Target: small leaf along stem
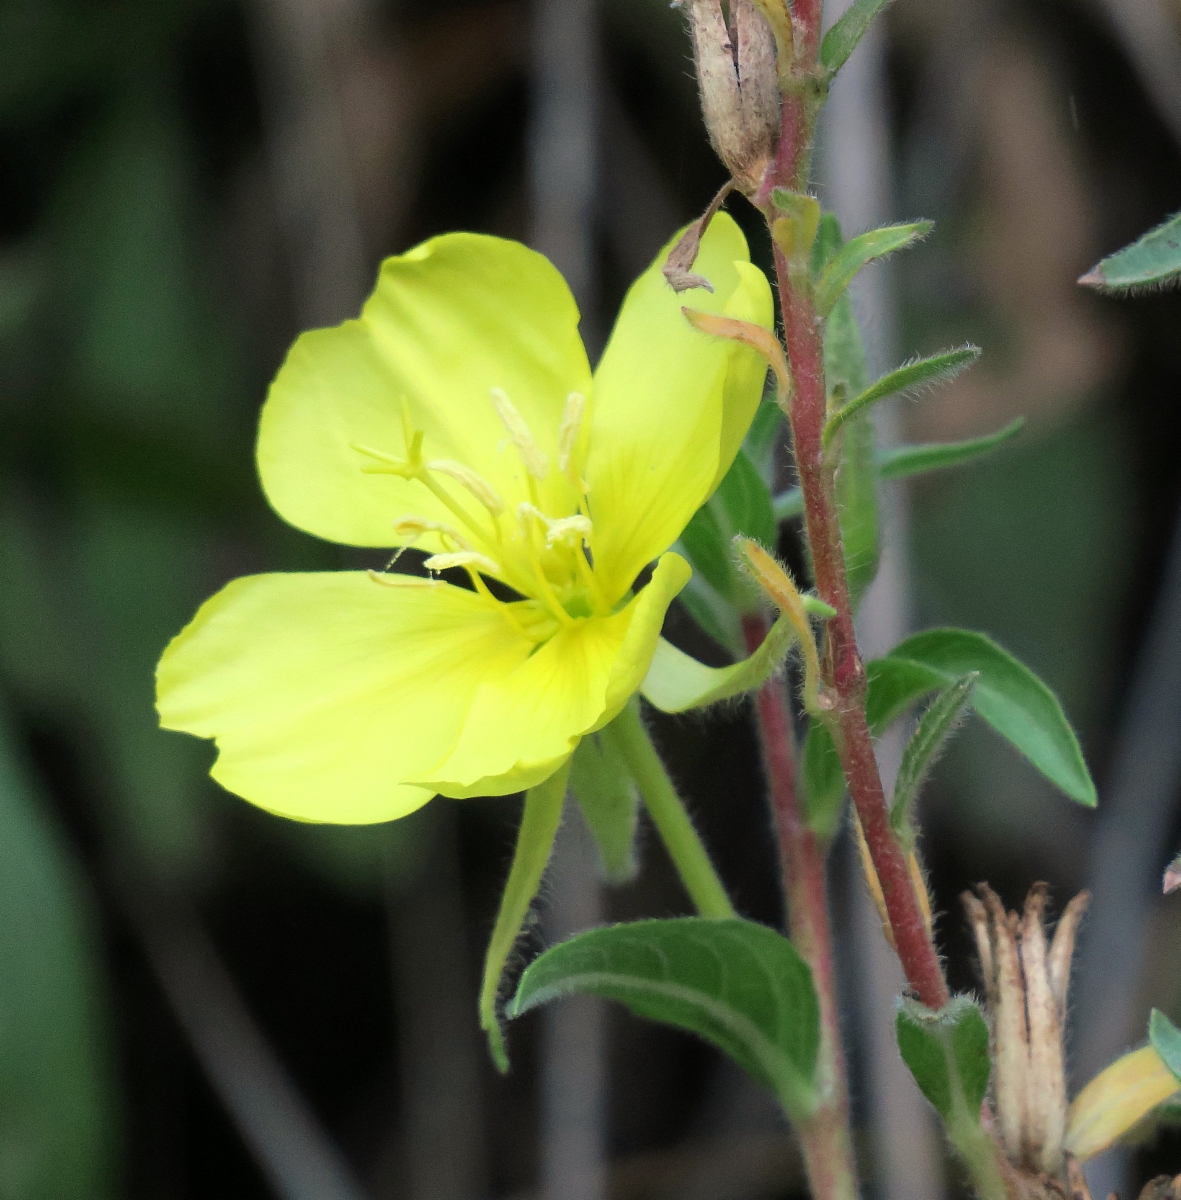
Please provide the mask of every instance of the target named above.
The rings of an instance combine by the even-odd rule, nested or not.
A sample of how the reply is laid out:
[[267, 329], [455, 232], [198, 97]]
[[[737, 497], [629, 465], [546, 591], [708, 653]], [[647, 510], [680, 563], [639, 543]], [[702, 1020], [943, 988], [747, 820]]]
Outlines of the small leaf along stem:
[[[790, 938], [811, 969], [819, 1007], [820, 1037], [816, 1078], [819, 1104], [813, 1115], [797, 1125], [815, 1195], [828, 1200], [857, 1197], [857, 1177], [850, 1133], [847, 1085], [835, 983], [831, 929], [827, 901], [826, 848], [803, 820], [796, 789], [796, 767], [791, 719], [782, 679], [772, 677], [763, 684], [756, 697], [757, 723], [782, 870], [783, 887]], [[769, 624], [760, 613], [743, 618], [743, 635], [751, 654], [768, 634]]]
[[[823, 674], [834, 703], [832, 729], [849, 789], [878, 874], [901, 965], [911, 987], [926, 1006], [937, 1011], [948, 1002], [949, 993], [935, 946], [926, 928], [904, 854], [890, 826], [888, 809], [865, 715], [866, 674], [857, 647], [832, 473], [824, 452], [823, 431], [828, 417], [823, 345], [823, 325], [815, 309], [810, 278], [792, 271], [778, 244], [773, 249], [785, 341], [796, 393], [789, 414], [817, 592], [837, 613], [828, 623]], [[757, 196], [770, 226], [776, 214], [768, 198], [776, 186], [798, 193], [807, 189], [817, 102], [803, 91], [784, 95], [782, 132], [778, 153]], [[821, 6], [813, 0], [795, 5], [798, 65], [802, 74], [818, 70]]]

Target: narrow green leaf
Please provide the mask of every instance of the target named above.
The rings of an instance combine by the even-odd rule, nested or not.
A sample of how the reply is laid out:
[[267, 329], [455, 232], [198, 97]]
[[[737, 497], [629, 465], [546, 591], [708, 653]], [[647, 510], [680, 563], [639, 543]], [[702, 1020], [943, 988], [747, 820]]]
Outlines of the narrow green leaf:
[[[876, 454], [876, 432], [870, 420], [855, 420], [850, 425], [845, 438], [835, 483], [847, 574], [853, 607], [857, 607], [877, 572], [879, 553]], [[833, 398], [860, 394], [868, 385], [868, 372], [862, 337], [852, 305], [846, 294], [837, 300], [826, 325], [824, 345], [826, 381]], [[831, 246], [830, 254], [840, 254], [840, 226], [832, 217], [825, 235]]]
[[569, 769], [569, 761], [554, 776], [526, 792], [520, 828], [509, 874], [486, 955], [479, 1004], [480, 1023], [488, 1037], [490, 1052], [499, 1072], [508, 1071], [508, 1058], [497, 1007], [502, 973], [538, 889], [551, 853], [560, 821]]
[[844, 243], [839, 221], [833, 212], [822, 212], [816, 238], [813, 244], [810, 264], [813, 277], [819, 277], [832, 258]]
[[832, 414], [824, 428], [823, 443], [827, 447], [845, 422], [860, 414], [871, 405], [890, 396], [940, 384], [949, 381], [977, 360], [982, 352], [978, 347], [967, 345], [959, 348], [909, 362], [888, 373]]
[[976, 1003], [966, 996], [955, 996], [937, 1013], [912, 1000], [900, 1000], [896, 1020], [896, 1033], [900, 1052], [923, 1094], [941, 1116], [950, 1139], [968, 1169], [978, 1193], [987, 1200], [1006, 1196], [995, 1158], [995, 1145], [981, 1126], [979, 1116], [991, 1072], [988, 1027]]
[[659, 710], [672, 713], [704, 707], [733, 697], [760, 686], [780, 665], [790, 649], [795, 633], [788, 617], [780, 616], [755, 652], [734, 664], [719, 668], [707, 667], [662, 638], [658, 640], [652, 663], [641, 687], [642, 694]]
[[835, 74], [846, 62], [876, 17], [887, 7], [891, 0], [856, 0], [826, 33], [821, 44], [820, 57], [821, 63], [830, 76]]
[[615, 885], [630, 881], [636, 874], [635, 836], [638, 822], [639, 796], [631, 774], [612, 740], [594, 732], [581, 740], [572, 758], [569, 786], [577, 801], [598, 848], [600, 873], [604, 882]]
[[817, 720], [810, 719], [801, 754], [800, 778], [807, 824], [819, 837], [826, 840], [832, 838], [839, 829], [845, 791], [845, 781], [836, 747], [827, 728]]
[[1181, 1086], [1181, 1031], [1163, 1012], [1154, 1008], [1151, 1013], [1149, 1024], [1149, 1037], [1152, 1045], [1164, 1063], [1177, 1078], [1179, 1086]]
[[814, 1107], [813, 1081], [819, 1040], [819, 1013], [810, 969], [788, 940], [772, 929], [741, 919], [682, 918], [644, 921], [591, 930], [546, 951], [525, 971], [507, 1013], [514, 1018], [548, 1001], [575, 993], [589, 993], [620, 1001], [638, 1015], [694, 1032], [728, 1054], [755, 1078], [773, 1089], [791, 1115], [804, 1116]]
[[890, 816], [893, 829], [909, 847], [913, 846], [914, 837], [911, 818], [914, 803], [927, 776], [959, 722], [979, 674], [972, 671], [950, 684], [936, 695], [919, 720], [904, 752], [896, 779]]
[[[921, 684], [923, 671], [929, 672], [930, 691], [972, 672], [979, 672], [971, 703], [980, 716], [1025, 756], [1047, 778], [1077, 802], [1093, 807], [1098, 797], [1074, 733], [1054, 693], [1026, 667], [982, 634], [956, 629], [935, 629], [916, 634], [902, 642], [879, 664], [878, 677], [894, 675], [886, 686], [896, 693], [901, 679], [904, 689], [912, 692]], [[871, 673], [871, 693], [875, 684]]]
[[[898, 446], [882, 451], [878, 457], [879, 477], [886, 480], [898, 479], [959, 465], [988, 454], [1018, 434], [1024, 426], [1024, 418], [1019, 418], [995, 433], [976, 438], [950, 443], [936, 443]], [[779, 497], [775, 497], [773, 507], [778, 515]]]
[[909, 246], [927, 235], [933, 227], [932, 222], [926, 220], [908, 224], [878, 228], [859, 235], [848, 242], [831, 258], [818, 279], [815, 289], [815, 308], [820, 317], [827, 317], [846, 288], [860, 270], [869, 263]]
[[1079, 279], [1079, 283], [1104, 291], [1120, 292], [1131, 290], [1155, 288], [1176, 284], [1181, 278], [1181, 214], [1179, 212], [1123, 249], [1105, 258], [1090, 271]]

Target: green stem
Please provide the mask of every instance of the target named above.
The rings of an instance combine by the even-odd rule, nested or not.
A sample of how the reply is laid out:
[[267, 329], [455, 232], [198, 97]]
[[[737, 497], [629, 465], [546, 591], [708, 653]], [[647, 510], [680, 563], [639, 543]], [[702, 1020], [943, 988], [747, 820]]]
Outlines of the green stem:
[[570, 765], [568, 760], [553, 776], [527, 791], [514, 856], [486, 956], [479, 1006], [480, 1022], [488, 1037], [491, 1054], [499, 1070], [508, 1071], [508, 1060], [497, 1009], [498, 990], [504, 966], [513, 949], [530, 906], [538, 891], [542, 875], [548, 862], [560, 822]]
[[641, 720], [637, 701], [632, 700], [602, 733], [612, 738], [632, 773], [647, 808], [680, 877], [698, 911], [702, 916], [714, 918], [732, 918], [737, 915], [680, 798]]

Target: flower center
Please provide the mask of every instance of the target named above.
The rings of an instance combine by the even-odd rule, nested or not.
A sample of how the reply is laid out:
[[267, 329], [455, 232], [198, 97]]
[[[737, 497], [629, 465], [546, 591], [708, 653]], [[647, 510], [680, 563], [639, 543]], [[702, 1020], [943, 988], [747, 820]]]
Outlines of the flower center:
[[[418, 482], [456, 518], [453, 525], [409, 514], [393, 522], [396, 535], [406, 546], [429, 534], [444, 548], [424, 561], [428, 571], [465, 568], [476, 590], [500, 605], [515, 628], [533, 640], [544, 641], [562, 626], [593, 615], [605, 615], [612, 610], [592, 567], [594, 530], [587, 501], [588, 487], [581, 474], [586, 455], [585, 398], [578, 392], [569, 394], [558, 433], [557, 469], [570, 485], [574, 498], [566, 512], [546, 512], [539, 487], [551, 473], [549, 457], [540, 449], [525, 419], [502, 389], [492, 388], [490, 400], [523, 467], [529, 496], [512, 514], [495, 487], [467, 464], [448, 459], [427, 459], [423, 451], [424, 431], [415, 428], [408, 405], [403, 403], [402, 418], [405, 452], [402, 458], [355, 442], [352, 448], [364, 457], [363, 473], [388, 474]], [[484, 576], [499, 580], [527, 598], [523, 602], [502, 602], [492, 596]], [[546, 489], [549, 496], [569, 489]]]

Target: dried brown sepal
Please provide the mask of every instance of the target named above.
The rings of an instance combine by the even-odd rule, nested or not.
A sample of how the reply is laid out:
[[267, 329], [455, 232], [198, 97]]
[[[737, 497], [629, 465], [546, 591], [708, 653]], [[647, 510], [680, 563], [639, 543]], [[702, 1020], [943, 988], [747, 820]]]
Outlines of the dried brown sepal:
[[1163, 1175], [1154, 1178], [1145, 1185], [1140, 1194], [1139, 1200], [1181, 1200], [1181, 1173], [1174, 1177]]
[[1176, 891], [1181, 890], [1181, 854], [1169, 866], [1164, 873], [1163, 882], [1163, 891], [1165, 895]]
[[965, 891], [961, 896], [961, 901], [967, 913], [976, 944], [980, 964], [986, 999], [990, 1007], [995, 1006], [997, 999], [997, 987], [995, 963], [993, 959], [988, 914], [981, 900], [971, 892]]
[[733, 181], [728, 181], [716, 194], [703, 214], [685, 230], [668, 255], [662, 273], [677, 294], [700, 286], [712, 293], [714, 289], [710, 281], [703, 276], [691, 272], [699, 251], [701, 241], [710, 223], [733, 188]]
[[1073, 953], [1079, 927], [1089, 905], [1091, 893], [1084, 891], [1075, 896], [1067, 905], [1058, 923], [1050, 949], [1048, 959], [1050, 985], [1058, 1005], [1060, 1023], [1065, 1027], [1066, 1003]]
[[1029, 1063], [1026, 1073], [1026, 1156], [1047, 1174], [1059, 1175], [1063, 1167], [1062, 1144], [1065, 1131], [1066, 1104], [1062, 1030], [1059, 1018], [1059, 1006], [1051, 988], [1047, 960], [1048, 952], [1043, 921], [1048, 889], [1045, 883], [1037, 883], [1030, 891], [1026, 899], [1021, 931], [1021, 954], [1028, 1028]]

